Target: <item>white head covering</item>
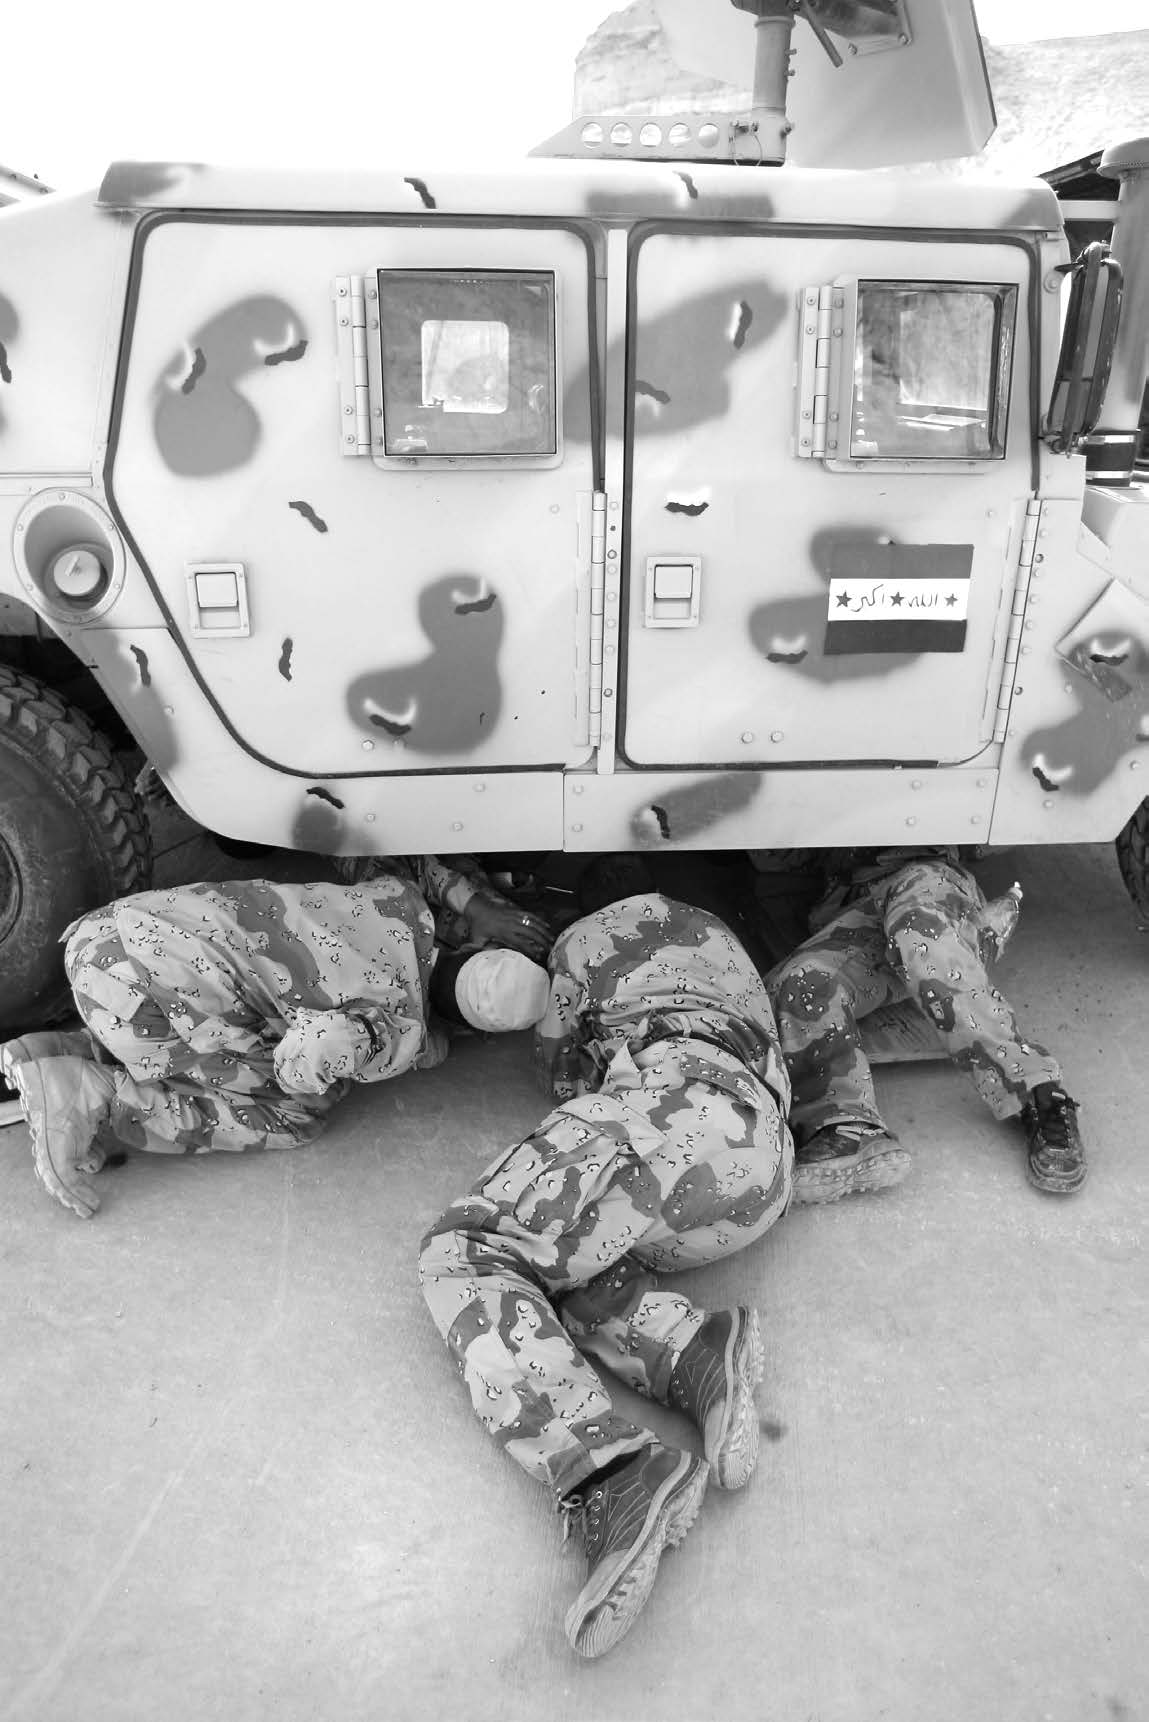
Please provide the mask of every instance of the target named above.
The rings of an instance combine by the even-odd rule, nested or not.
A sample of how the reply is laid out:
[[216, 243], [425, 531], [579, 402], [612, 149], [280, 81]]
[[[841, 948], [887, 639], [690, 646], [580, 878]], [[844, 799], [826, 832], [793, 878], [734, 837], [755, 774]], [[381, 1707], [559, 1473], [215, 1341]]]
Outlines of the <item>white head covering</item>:
[[481, 950], [468, 959], [457, 972], [454, 997], [460, 1013], [472, 1027], [490, 1032], [509, 1032], [530, 1027], [545, 1014], [549, 998], [549, 979], [547, 971], [520, 952], [502, 948]]

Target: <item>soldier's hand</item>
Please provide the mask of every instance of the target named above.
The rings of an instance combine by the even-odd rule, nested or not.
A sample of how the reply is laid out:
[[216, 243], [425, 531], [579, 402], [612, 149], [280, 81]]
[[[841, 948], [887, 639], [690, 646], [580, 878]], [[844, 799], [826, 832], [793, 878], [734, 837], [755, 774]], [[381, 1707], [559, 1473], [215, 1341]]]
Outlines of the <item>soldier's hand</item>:
[[370, 1037], [364, 1023], [340, 1011], [316, 1011], [301, 1009], [295, 1013], [283, 1037], [274, 1049], [273, 1062], [277, 1082], [287, 1093], [322, 1094], [338, 1081], [352, 1078], [370, 1051]]
[[516, 950], [543, 965], [553, 942], [551, 930], [543, 918], [512, 904], [499, 903], [477, 894], [466, 905], [465, 914], [472, 942], [479, 946], [494, 946]]

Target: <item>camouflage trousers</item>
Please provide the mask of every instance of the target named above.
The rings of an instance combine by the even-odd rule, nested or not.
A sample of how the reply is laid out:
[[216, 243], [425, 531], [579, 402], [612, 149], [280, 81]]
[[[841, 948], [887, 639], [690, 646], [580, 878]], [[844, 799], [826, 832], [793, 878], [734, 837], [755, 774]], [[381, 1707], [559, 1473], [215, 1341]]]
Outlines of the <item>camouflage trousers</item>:
[[633, 1059], [624, 1047], [614, 1058], [599, 1092], [567, 1101], [486, 1169], [468, 1196], [450, 1206], [423, 1240], [420, 1273], [424, 1295], [486, 1429], [522, 1468], [561, 1497], [611, 1460], [648, 1444], [652, 1434], [618, 1413], [594, 1363], [605, 1366], [638, 1393], [665, 1402], [673, 1366], [706, 1315], [683, 1294], [659, 1288], [650, 1270], [685, 1271], [753, 1244], [782, 1215], [789, 1200], [793, 1149], [775, 1097], [732, 1056], [697, 1041], [677, 1040], [652, 1044]]
[[944, 862], [913, 862], [867, 886], [864, 892], [766, 976], [792, 1089], [790, 1120], [799, 1149], [817, 1130], [836, 1122], [866, 1122], [882, 1128], [869, 1065], [859, 1042], [858, 1019], [880, 1006], [907, 998], [914, 1000], [931, 1023], [951, 1061], [970, 1074], [982, 1098], [998, 1119], [1018, 1114], [1030, 1087], [1060, 1077], [1060, 1067], [1043, 1048], [1023, 1038], [1009, 1003], [989, 980], [986, 965], [993, 947], [978, 925], [986, 901], [972, 876]]
[[87, 991], [91, 973], [128, 960], [115, 933], [105, 933], [69, 949], [68, 972], [78, 1011], [97, 1041], [111, 1056], [114, 1097], [97, 1139], [105, 1149], [116, 1145], [149, 1152], [174, 1154], [294, 1148], [314, 1138], [324, 1127], [328, 1113], [350, 1086], [344, 1081], [321, 1095], [285, 1094], [275, 1081], [272, 1057], [275, 1041], [255, 1018], [243, 1039], [250, 1043], [242, 1050], [197, 1050], [179, 1030], [188, 1018], [186, 1002], [155, 987], [127, 1020], [95, 1004]]

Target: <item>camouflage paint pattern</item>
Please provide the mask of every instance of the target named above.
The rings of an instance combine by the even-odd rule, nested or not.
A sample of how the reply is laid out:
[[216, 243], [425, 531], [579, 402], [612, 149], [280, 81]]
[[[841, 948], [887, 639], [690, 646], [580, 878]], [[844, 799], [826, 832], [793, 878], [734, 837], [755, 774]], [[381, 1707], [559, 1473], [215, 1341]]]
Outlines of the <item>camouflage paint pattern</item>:
[[201, 208], [238, 211], [321, 211], [375, 214], [382, 210], [413, 215], [428, 207], [415, 181], [433, 198], [437, 217], [489, 215], [495, 205], [509, 216], [536, 216], [542, 211], [575, 218], [592, 209], [600, 215], [636, 218], [703, 213], [711, 220], [763, 221], [816, 226], [842, 222], [907, 230], [1056, 230], [1060, 212], [1054, 192], [1039, 180], [1012, 185], [999, 179], [978, 181], [921, 173], [873, 175], [791, 168], [762, 174], [735, 167], [691, 163], [687, 175], [672, 167], [589, 162], [556, 170], [538, 162], [502, 167], [495, 176], [462, 169], [428, 171], [416, 162], [396, 171], [236, 170], [198, 163], [113, 163], [97, 195], [97, 206], [129, 210]]
[[1130, 497], [1092, 490], [1086, 494], [1091, 530], [1083, 529], [1078, 509], [1065, 499], [1042, 503], [1024, 632], [1010, 689], [1009, 723], [1000, 761], [1000, 782], [991, 834], [996, 843], [1090, 841], [1115, 834], [1146, 793], [1149, 763], [1149, 515], [1135, 486]]
[[[390, 225], [224, 223], [179, 219], [149, 228], [141, 241], [144, 277], [122, 377], [123, 411], [110, 467], [110, 491], [197, 679], [242, 745], [293, 773], [383, 775], [488, 765], [555, 768], [576, 754], [570, 695], [586, 623], [575, 614], [579, 499], [594, 489], [589, 381], [591, 252], [574, 233], [458, 229], [442, 236]], [[347, 274], [373, 284], [375, 268], [433, 258], [473, 267], [476, 243], [494, 268], [547, 267], [558, 282], [558, 335], [564, 357], [561, 459], [526, 470], [457, 461], [445, 472], [346, 456], [338, 390], [331, 387], [338, 326], [333, 284]], [[185, 568], [200, 555], [245, 568], [252, 631], [226, 640], [196, 631]], [[501, 499], [494, 521], [480, 519], [493, 482]], [[348, 847], [379, 849], [378, 833], [362, 832]], [[283, 282], [282, 297], [255, 289], [255, 278]], [[188, 548], [169, 555], [174, 516]]]
[[1043, 1048], [1022, 1036], [1010, 1004], [990, 980], [986, 969], [995, 945], [977, 922], [986, 901], [972, 875], [953, 862], [923, 858], [882, 872], [848, 895], [846, 905], [766, 977], [792, 1087], [791, 1124], [799, 1149], [817, 1130], [837, 1122], [864, 1122], [882, 1128], [869, 1065], [861, 1044], [857, 1022], [878, 1007], [909, 997], [924, 1013], [953, 1063], [970, 1074], [981, 1097], [998, 1119], [1016, 1115], [1033, 1085], [1060, 1079], [1060, 1067]]
[[722, 819], [741, 814], [750, 807], [762, 788], [761, 775], [751, 772], [712, 774], [681, 787], [664, 787], [658, 798], [636, 810], [630, 824], [630, 838], [636, 848], [677, 847], [688, 842], [707, 838]]
[[[961, 459], [912, 476], [862, 462], [836, 473], [821, 460], [797, 458], [798, 418], [794, 366], [804, 311], [804, 291], [841, 275], [842, 241], [815, 233], [762, 235], [689, 225], [641, 234], [632, 268], [635, 325], [633, 455], [628, 502], [631, 555], [622, 754], [634, 766], [760, 766], [816, 760], [966, 760], [992, 741], [994, 712], [986, 685], [1000, 680], [1015, 572], [1010, 526], [1032, 477], [1027, 402], [1011, 394], [1006, 458], [981, 462], [975, 477]], [[853, 564], [878, 566], [884, 557], [928, 571], [960, 554], [970, 559], [968, 627], [964, 650], [827, 651], [831, 574]], [[647, 626], [648, 565], [678, 556], [701, 559], [698, 626]], [[950, 254], [956, 278], [1015, 284], [1023, 297], [1032, 264], [1017, 246], [953, 242]], [[853, 238], [851, 273], [893, 280], [920, 279], [922, 251], [893, 232]], [[703, 513], [667, 517], [667, 501], [696, 492], [709, 498]], [[1028, 356], [1021, 341], [1014, 352], [1014, 390], [1028, 377]], [[848, 426], [842, 425], [840, 456], [847, 456]]]
[[[51, 197], [8, 210], [0, 272], [1, 535], [8, 536], [34, 473], [45, 498], [85, 473], [121, 533], [128, 575], [106, 616], [51, 621], [106, 689], [186, 809], [232, 835], [355, 853], [454, 848], [730, 847], [891, 840], [911, 817], [924, 837], [1077, 842], [1115, 833], [1141, 798], [1146, 717], [1102, 688], [1097, 658], [1065, 664], [1055, 646], [1110, 581], [1149, 597], [1144, 519], [1110, 540], [1099, 493], [1084, 499], [1097, 549], [1080, 536], [1084, 459], [1054, 459], [1034, 440], [1059, 338], [1050, 270], [1067, 255], [1051, 190], [923, 173], [872, 175], [630, 163], [532, 164], [492, 177], [407, 161], [388, 173], [231, 172], [190, 163], [115, 164], [97, 196]], [[380, 267], [556, 271], [563, 444], [554, 468], [387, 470], [340, 456], [332, 282]], [[866, 271], [886, 278], [1016, 280], [1024, 302], [1031, 272], [1040, 326], [1036, 351], [1019, 315], [1004, 459], [975, 472], [833, 472], [794, 457], [793, 380], [801, 288]], [[819, 645], [833, 547], [887, 541], [906, 547], [973, 543], [969, 639], [963, 653], [824, 655]], [[579, 499], [604, 486], [630, 564], [606, 563], [623, 603], [617, 654], [605, 636], [603, 683], [621, 716], [620, 791], [600, 772], [570, 710], [586, 709], [592, 605]], [[252, 636], [218, 640], [191, 634], [185, 569], [199, 556], [242, 562], [250, 580]], [[703, 558], [700, 629], [646, 630], [642, 615], [645, 558], [670, 553]], [[1050, 533], [1009, 661], [1020, 521], [1036, 475]], [[423, 607], [449, 579], [497, 599], [444, 649], [423, 627]], [[609, 319], [591, 341], [587, 288], [608, 276]], [[626, 405], [594, 448], [599, 398]], [[139, 250], [138, 296], [124, 325], [132, 248]], [[908, 813], [901, 763], [924, 773]], [[75, 294], [74, 257], [84, 255], [86, 292]], [[629, 253], [607, 242], [615, 226], [629, 229]]]
[[[10, 349], [19, 328], [19, 320], [14, 305], [0, 292], [0, 385], [12, 386], [13, 376]], [[0, 430], [4, 425], [3, 396], [0, 394]]]
[[406, 665], [371, 672], [356, 679], [347, 692], [348, 711], [365, 733], [403, 738], [411, 751], [426, 755], [466, 754], [481, 744], [500, 719], [502, 699], [499, 653], [505, 623], [498, 596], [482, 579], [457, 573], [438, 580], [419, 596], [419, 624], [430, 645], [426, 655]]
[[165, 463], [172, 472], [191, 478], [211, 477], [244, 466], [254, 455], [262, 433], [260, 416], [244, 390], [245, 381], [255, 368], [303, 358], [308, 342], [299, 315], [284, 300], [264, 295], [233, 303], [187, 337], [191, 363], [183, 350], [168, 362], [154, 389], [154, 434]]
[[448, 1207], [423, 1240], [420, 1268], [423, 1293], [485, 1428], [512, 1459], [559, 1498], [613, 1459], [647, 1444], [652, 1434], [616, 1411], [599, 1368], [607, 1369], [640, 1394], [665, 1403], [673, 1366], [707, 1315], [684, 1294], [659, 1288], [652, 1276], [721, 1260], [757, 1241], [786, 1210], [794, 1151], [785, 1121], [786, 1079], [762, 982], [732, 935], [712, 916], [656, 895], [612, 905], [569, 928], [554, 947], [551, 1009], [536, 1033], [539, 1068], [564, 1103], [487, 1168], [466, 1197]]
[[321, 883], [297, 886], [253, 880], [137, 894], [82, 918], [67, 930], [65, 964], [78, 1010], [95, 1037], [116, 1062], [114, 1102], [106, 1128], [116, 1142], [157, 1153], [291, 1147], [314, 1136], [351, 1081], [374, 1082], [439, 1062], [446, 1052], [442, 1031], [429, 1030], [426, 1004], [434, 941], [434, 917], [424, 892], [462, 908], [474, 890], [463, 876], [431, 860], [357, 886]]
[[719, 771], [625, 771], [567, 774], [565, 844], [567, 851], [686, 850], [816, 847], [803, 839], [810, 830], [822, 831], [827, 841], [818, 847], [860, 844], [875, 846], [912, 832], [920, 844], [952, 841], [955, 832], [989, 833], [997, 780], [992, 765], [975, 762], [946, 770], [849, 767], [816, 769]]

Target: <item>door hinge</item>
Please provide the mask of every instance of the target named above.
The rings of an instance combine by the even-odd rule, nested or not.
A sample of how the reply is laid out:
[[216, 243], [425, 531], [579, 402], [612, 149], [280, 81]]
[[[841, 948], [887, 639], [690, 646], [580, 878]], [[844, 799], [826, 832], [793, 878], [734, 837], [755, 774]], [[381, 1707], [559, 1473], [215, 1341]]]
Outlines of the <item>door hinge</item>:
[[595, 492], [592, 498], [592, 521], [590, 583], [590, 649], [589, 712], [590, 744], [597, 747], [601, 741], [605, 570], [605, 525], [606, 495]]
[[577, 499], [578, 547], [576, 582], [576, 689], [575, 744], [589, 748], [596, 748], [601, 740], [604, 618], [606, 495], [598, 492], [582, 492]]
[[1014, 584], [1001, 682], [998, 691], [996, 720], [993, 739], [996, 744], [1005, 740], [1019, 653], [1028, 592], [1034, 561], [1042, 504], [1038, 499], [1029, 499], [1023, 523], [1021, 546]]
[[366, 341], [365, 290], [363, 276], [336, 277], [332, 293], [336, 318], [337, 370], [339, 389], [339, 429], [341, 453], [346, 456], [369, 455], [371, 451], [370, 406]]
[[797, 376], [798, 416], [794, 450], [798, 457], [823, 459], [839, 454], [839, 406], [841, 363], [847, 310], [845, 289], [839, 285], [813, 285], [800, 290], [800, 322], [801, 334]]

